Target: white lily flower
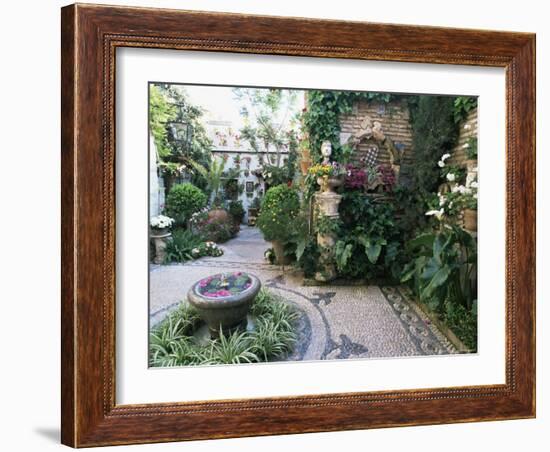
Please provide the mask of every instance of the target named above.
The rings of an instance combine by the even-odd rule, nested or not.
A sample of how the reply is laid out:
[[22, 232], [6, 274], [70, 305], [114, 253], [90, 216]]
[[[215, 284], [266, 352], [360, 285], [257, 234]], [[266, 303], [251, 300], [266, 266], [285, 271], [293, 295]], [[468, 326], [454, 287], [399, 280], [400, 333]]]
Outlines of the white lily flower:
[[425, 213], [425, 215], [430, 216], [434, 216], [439, 220], [441, 220], [442, 215], [443, 216], [444, 211], [443, 207], [442, 209], [436, 210], [432, 210]]
[[449, 182], [454, 182], [456, 178], [455, 174], [453, 173], [448, 173], [446, 177]]
[[443, 161], [439, 161], [438, 164], [439, 167], [442, 168], [446, 165], [444, 163]]

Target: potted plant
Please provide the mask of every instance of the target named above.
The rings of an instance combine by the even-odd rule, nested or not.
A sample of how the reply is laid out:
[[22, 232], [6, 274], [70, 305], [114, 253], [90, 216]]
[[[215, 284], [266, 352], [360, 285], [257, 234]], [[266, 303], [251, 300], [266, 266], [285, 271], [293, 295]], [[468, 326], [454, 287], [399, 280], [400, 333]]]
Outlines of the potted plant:
[[228, 211], [232, 217], [235, 224], [237, 228], [242, 222], [244, 218], [245, 212], [242, 202], [243, 201], [237, 200], [235, 201], [230, 201], [228, 205]]
[[327, 164], [322, 163], [315, 165], [309, 169], [309, 174], [316, 178], [318, 184], [323, 192], [333, 191], [343, 183], [343, 177], [346, 173], [345, 168], [336, 162], [334, 162]]
[[292, 238], [293, 232], [289, 225], [293, 223], [299, 213], [300, 206], [298, 194], [294, 189], [284, 184], [282, 184], [268, 189], [262, 202], [257, 224], [265, 239], [272, 242], [273, 247], [276, 257], [276, 263], [282, 265], [289, 262], [288, 258], [284, 253], [284, 247]]
[[151, 218], [150, 220], [151, 236], [156, 237], [163, 237], [169, 234], [169, 230], [174, 223], [174, 219], [164, 215], [158, 215]]
[[166, 240], [171, 236], [170, 229], [174, 222], [172, 218], [162, 215], [157, 215], [150, 219], [151, 236], [155, 249], [155, 256], [153, 260], [155, 264], [161, 264], [165, 262], [166, 258], [166, 247], [167, 245]]

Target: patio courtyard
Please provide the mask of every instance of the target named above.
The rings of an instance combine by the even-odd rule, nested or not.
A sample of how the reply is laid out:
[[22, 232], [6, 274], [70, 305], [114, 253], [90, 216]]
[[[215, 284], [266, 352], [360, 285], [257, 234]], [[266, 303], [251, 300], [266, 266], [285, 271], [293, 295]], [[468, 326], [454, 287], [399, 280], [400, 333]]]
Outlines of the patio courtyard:
[[238, 236], [219, 246], [225, 253], [219, 257], [205, 257], [181, 264], [161, 265], [151, 264], [150, 281], [150, 323], [152, 328], [158, 324], [185, 299], [191, 285], [201, 279], [217, 273], [240, 270], [257, 275], [263, 286], [291, 303], [299, 315], [297, 331], [298, 338], [294, 351], [284, 360], [314, 360], [356, 358], [398, 357], [457, 353], [456, 349], [427, 317], [414, 301], [406, 287], [366, 285], [333, 285], [309, 286], [303, 285], [303, 276], [293, 268], [268, 264], [264, 258], [264, 253], [270, 246], [257, 228], [242, 226]]

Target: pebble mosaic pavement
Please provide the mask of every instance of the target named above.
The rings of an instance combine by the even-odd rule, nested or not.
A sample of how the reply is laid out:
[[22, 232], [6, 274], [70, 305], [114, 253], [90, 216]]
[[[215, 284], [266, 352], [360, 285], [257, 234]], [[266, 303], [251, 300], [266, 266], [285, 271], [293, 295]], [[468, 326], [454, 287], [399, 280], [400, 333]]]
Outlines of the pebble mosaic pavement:
[[263, 258], [263, 252], [270, 246], [255, 228], [243, 227], [237, 237], [223, 245], [224, 255], [217, 258], [204, 258], [183, 264], [150, 265], [150, 326], [156, 325], [181, 302], [193, 282], [210, 275], [226, 271], [243, 270], [254, 274], [261, 280], [262, 285], [292, 303], [301, 315], [297, 323], [298, 341], [294, 352], [284, 360], [311, 360], [394, 357], [453, 354], [458, 352], [447, 339], [428, 319], [412, 299], [408, 290], [402, 287], [376, 286], [302, 286], [302, 277], [290, 267], [285, 268], [267, 264]]

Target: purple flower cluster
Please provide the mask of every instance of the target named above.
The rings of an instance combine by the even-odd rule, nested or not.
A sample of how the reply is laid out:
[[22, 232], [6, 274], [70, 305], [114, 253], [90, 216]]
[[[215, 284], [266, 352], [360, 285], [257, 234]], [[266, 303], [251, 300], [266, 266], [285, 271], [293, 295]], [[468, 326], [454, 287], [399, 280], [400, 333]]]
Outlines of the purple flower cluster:
[[380, 165], [377, 167], [377, 171], [380, 178], [384, 187], [385, 187], [387, 191], [391, 191], [395, 185], [396, 181], [395, 173], [393, 169], [390, 165]]
[[360, 189], [364, 187], [366, 183], [367, 179], [367, 174], [365, 170], [361, 168], [355, 166], [349, 163], [346, 167], [346, 175], [344, 185], [346, 188], [355, 189]]

